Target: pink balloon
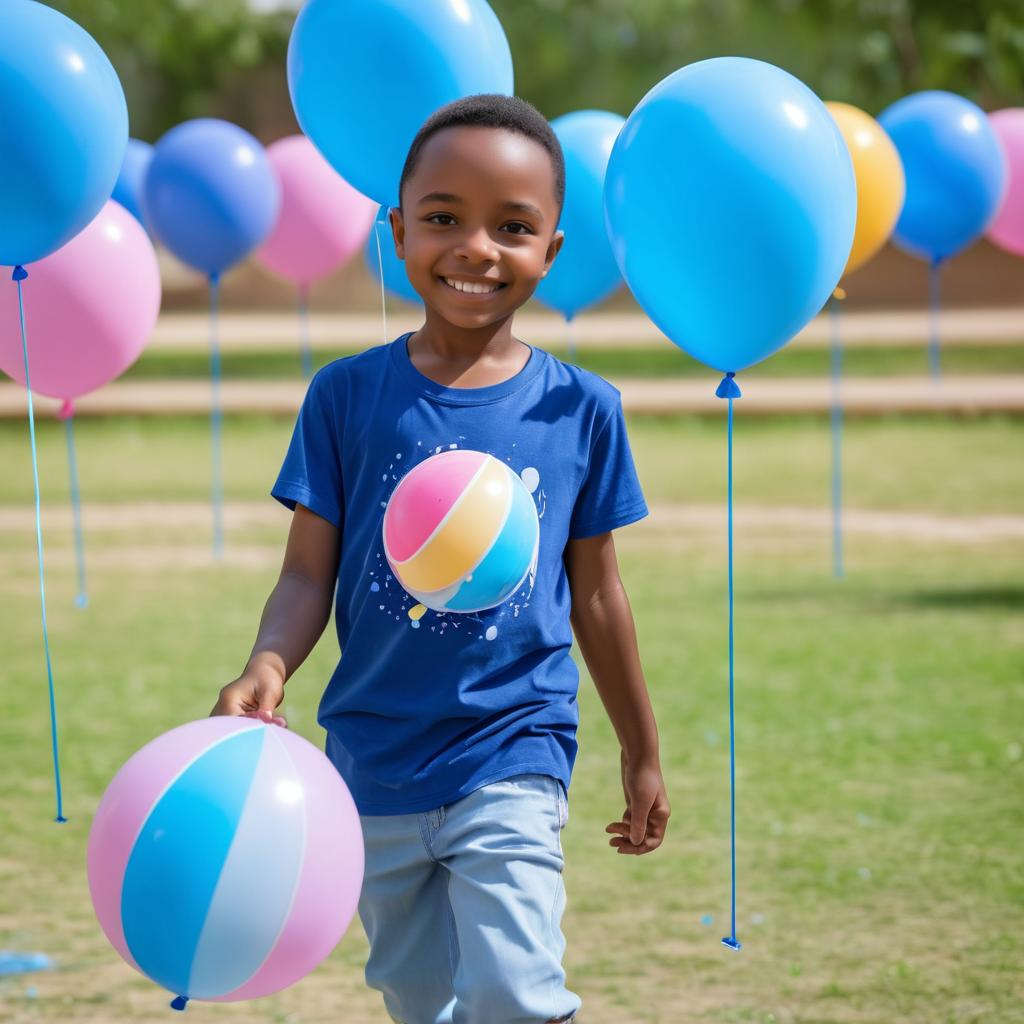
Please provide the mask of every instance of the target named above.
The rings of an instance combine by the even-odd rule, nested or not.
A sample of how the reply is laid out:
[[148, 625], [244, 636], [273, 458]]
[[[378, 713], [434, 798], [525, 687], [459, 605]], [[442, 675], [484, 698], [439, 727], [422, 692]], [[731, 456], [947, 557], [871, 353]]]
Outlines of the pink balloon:
[[[77, 235], [53, 254], [27, 267], [28, 277], [23, 284], [30, 380], [34, 392], [70, 401], [116, 378], [138, 358], [155, 325], [161, 304], [161, 286], [156, 254], [144, 229], [128, 211], [114, 201], [108, 201], [97, 216]], [[26, 384], [16, 287], [7, 272], [0, 281], [0, 369], [19, 383]]]
[[357, 191], [335, 172], [305, 135], [282, 138], [268, 147], [267, 154], [280, 179], [282, 200], [277, 222], [267, 241], [255, 255], [268, 269], [306, 288], [361, 250], [376, 214], [377, 204]]
[[1011, 108], [995, 112], [990, 115], [990, 122], [1006, 153], [1008, 169], [1008, 187], [1001, 207], [987, 233], [989, 240], [1000, 247], [1016, 255], [1024, 256], [1024, 108]]

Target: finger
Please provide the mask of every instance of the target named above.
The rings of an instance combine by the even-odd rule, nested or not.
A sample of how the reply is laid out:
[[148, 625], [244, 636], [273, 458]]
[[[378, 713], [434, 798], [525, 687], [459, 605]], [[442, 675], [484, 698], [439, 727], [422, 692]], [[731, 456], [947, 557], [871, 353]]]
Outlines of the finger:
[[640, 855], [651, 852], [656, 849], [662, 844], [662, 840], [648, 836], [640, 845], [634, 845], [624, 838], [617, 838], [610, 841], [610, 844], [616, 848], [616, 852], [621, 854]]

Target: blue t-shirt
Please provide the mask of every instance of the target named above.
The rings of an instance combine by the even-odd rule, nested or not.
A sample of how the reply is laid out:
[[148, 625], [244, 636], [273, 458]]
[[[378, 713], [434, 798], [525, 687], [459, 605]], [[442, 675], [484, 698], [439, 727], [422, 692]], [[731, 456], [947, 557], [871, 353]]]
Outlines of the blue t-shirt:
[[[327, 731], [327, 753], [346, 782], [361, 814], [380, 815], [423, 811], [449, 803], [490, 782], [528, 771], [552, 775], [568, 787], [576, 753], [578, 671], [571, 657], [570, 589], [563, 559], [567, 540], [596, 535], [641, 519], [648, 513], [629, 449], [619, 391], [601, 378], [534, 347], [523, 370], [503, 383], [479, 388], [448, 388], [424, 376], [411, 364], [406, 336], [327, 365], [311, 380], [273, 496], [292, 509], [299, 503], [340, 528], [341, 542], [335, 613], [341, 656], [320, 703], [318, 720]], [[540, 522], [534, 570], [502, 605], [477, 613], [426, 611], [417, 622], [408, 614], [417, 604], [394, 578], [385, 556], [382, 525], [387, 501], [407, 471], [431, 455], [457, 447], [488, 453], [518, 473], [532, 495]]]

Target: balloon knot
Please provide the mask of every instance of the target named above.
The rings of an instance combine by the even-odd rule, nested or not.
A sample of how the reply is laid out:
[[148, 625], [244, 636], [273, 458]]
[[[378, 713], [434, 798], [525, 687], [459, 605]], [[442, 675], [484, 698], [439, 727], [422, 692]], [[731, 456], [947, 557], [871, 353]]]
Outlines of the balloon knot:
[[717, 397], [725, 399], [732, 399], [742, 397], [742, 393], [739, 387], [735, 381], [735, 372], [728, 372], [718, 386], [715, 393]]
[[383, 205], [379, 208], [376, 222], [381, 225], [385, 225], [387, 223], [388, 219], [389, 206]]
[[220, 271], [210, 271], [209, 279], [211, 284], [215, 286], [220, 283]]
[[18, 265], [14, 267], [12, 275], [12, 280], [18, 282], [26, 279], [29, 275], [22, 265]]
[[57, 418], [62, 421], [69, 420], [74, 414], [74, 407], [71, 399], [64, 399], [60, 408], [57, 414]]
[[189, 997], [179, 995], [170, 1003], [170, 1007], [174, 1010], [179, 1011], [184, 1011], [186, 1008], [189, 1001]]

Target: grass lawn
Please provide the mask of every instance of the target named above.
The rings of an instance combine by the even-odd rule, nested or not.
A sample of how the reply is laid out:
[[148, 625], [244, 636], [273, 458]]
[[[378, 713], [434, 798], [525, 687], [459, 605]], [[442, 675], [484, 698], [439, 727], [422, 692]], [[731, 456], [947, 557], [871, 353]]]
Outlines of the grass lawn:
[[[714, 377], [713, 371], [667, 343], [658, 346], [580, 347], [575, 363], [609, 379], [639, 377]], [[929, 374], [928, 357], [924, 344], [887, 347], [849, 347], [844, 354], [844, 371], [853, 376], [920, 376]], [[949, 345], [943, 347], [942, 368], [947, 374], [979, 374], [1024, 373], [1024, 345]], [[293, 379], [301, 375], [297, 342], [294, 347], [243, 352], [228, 350], [222, 354], [222, 371], [226, 379]], [[209, 357], [202, 351], [156, 349], [145, 351], [137, 363], [125, 373], [123, 380], [205, 379], [209, 372]], [[830, 373], [830, 355], [827, 349], [791, 346], [743, 373], [743, 380], [773, 377], [821, 376]], [[315, 368], [359, 349], [315, 350]], [[566, 360], [566, 349], [552, 346], [549, 351]]]
[[[666, 845], [650, 857], [618, 857], [603, 828], [623, 811], [615, 737], [590, 681], [582, 680], [580, 744], [565, 836], [569, 983], [585, 1000], [580, 1024], [620, 1021], [878, 1024], [1024, 1021], [1024, 872], [1020, 855], [1024, 798], [1024, 541], [996, 536], [955, 543], [926, 536], [848, 535], [846, 581], [830, 578], [828, 533], [757, 525], [737, 536], [739, 955], [718, 944], [728, 929], [728, 827], [724, 528], [704, 524], [685, 529], [658, 515], [619, 534], [618, 547], [656, 713], [673, 816]], [[0, 721], [0, 768], [8, 782], [0, 824], [0, 948], [48, 952], [59, 970], [0, 980], [0, 1019], [16, 1021], [167, 1021], [165, 995], [121, 963], [100, 932], [89, 903], [83, 861], [91, 813], [115, 770], [142, 744], [175, 724], [202, 716], [245, 659], [283, 540], [287, 514], [247, 522], [229, 531], [226, 564], [215, 568], [193, 558], [210, 544], [206, 522], [185, 520], [171, 530], [133, 517], [130, 505], [143, 501], [200, 503], [206, 498], [207, 432], [205, 420], [84, 420], [77, 429], [85, 501], [125, 504], [126, 512], [89, 525], [90, 608], [76, 610], [69, 534], [47, 525], [49, 619], [57, 680], [67, 825], [55, 826], [25, 425], [0, 424], [0, 456], [6, 464], [0, 510], [25, 513], [0, 536], [4, 564], [5, 714]], [[1021, 515], [1024, 486], [1019, 470], [1024, 428], [1017, 419], [853, 421], [847, 430], [847, 495], [851, 507], [963, 517]], [[741, 506], [822, 506], [827, 502], [828, 423], [816, 418], [740, 421], [737, 439], [737, 500]], [[718, 418], [633, 419], [630, 432], [648, 499], [659, 507], [719, 503], [723, 492], [724, 426]], [[252, 1005], [191, 1007], [189, 1013], [213, 1020], [369, 1024], [386, 1020], [381, 1001], [362, 981], [366, 939], [357, 920], [337, 951], [300, 986]], [[291, 424], [247, 416], [226, 421], [227, 497], [236, 502], [261, 502], [276, 471]], [[289, 686], [287, 709], [293, 727], [319, 743], [314, 708], [337, 648], [330, 632]], [[46, 512], [66, 501], [63, 437], [58, 424], [40, 424]]]
[[[851, 507], [959, 514], [1016, 514], [1024, 508], [1024, 480], [1017, 470], [1024, 443], [1024, 420], [996, 415], [965, 419], [918, 417], [848, 418], [844, 430], [844, 488]], [[209, 421], [205, 418], [86, 418], [75, 425], [81, 487], [84, 501], [207, 500], [209, 493]], [[813, 416], [744, 419], [741, 401], [736, 408], [737, 501], [772, 506], [816, 506], [829, 502], [830, 444], [827, 419]], [[723, 416], [633, 417], [628, 430], [647, 495], [652, 500], [691, 503], [721, 502], [724, 495], [725, 428]], [[278, 417], [228, 416], [224, 425], [224, 483], [227, 500], [261, 500], [269, 493], [288, 443], [293, 420]], [[0, 464], [10, 468], [0, 485], [0, 506], [34, 500], [27, 426], [24, 421], [0, 421]], [[64, 505], [68, 494], [65, 428], [54, 420], [37, 421], [43, 501]]]

